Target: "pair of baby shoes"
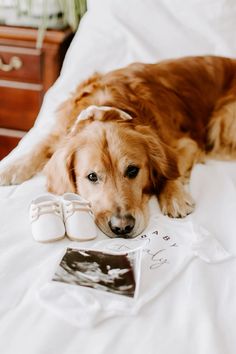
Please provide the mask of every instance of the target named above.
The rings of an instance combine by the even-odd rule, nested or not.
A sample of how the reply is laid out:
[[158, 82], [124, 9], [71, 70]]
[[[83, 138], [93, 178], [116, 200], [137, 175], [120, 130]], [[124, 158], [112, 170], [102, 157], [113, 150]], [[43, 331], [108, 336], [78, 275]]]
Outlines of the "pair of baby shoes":
[[70, 240], [77, 241], [87, 241], [96, 238], [97, 234], [97, 230], [89, 202], [78, 195], [73, 193], [66, 193], [61, 197], [57, 197], [51, 194], [43, 194], [32, 201], [30, 207], [30, 220], [34, 239], [39, 242], [51, 242], [62, 239], [67, 235]]

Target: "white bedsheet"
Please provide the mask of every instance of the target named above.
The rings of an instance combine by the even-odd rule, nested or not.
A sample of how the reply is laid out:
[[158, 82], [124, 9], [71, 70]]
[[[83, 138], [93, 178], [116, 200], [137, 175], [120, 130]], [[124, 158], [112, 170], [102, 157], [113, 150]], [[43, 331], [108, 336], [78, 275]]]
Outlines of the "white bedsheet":
[[[37, 176], [19, 186], [0, 187], [0, 354], [111, 354], [129, 353], [146, 354], [236, 354], [236, 341], [234, 325], [236, 318], [236, 258], [218, 264], [206, 264], [197, 258], [157, 297], [144, 307], [137, 316], [116, 318], [105, 321], [94, 328], [82, 330], [62, 320], [40, 306], [35, 295], [40, 282], [41, 274], [54, 263], [61, 250], [74, 244], [66, 240], [54, 244], [42, 245], [33, 241], [27, 216], [29, 203], [34, 197], [45, 190], [43, 176]], [[61, 76], [47, 94], [41, 111], [35, 126], [12, 154], [1, 163], [0, 167], [24, 153], [29, 147], [46, 134], [54, 122], [56, 107], [74, 88], [80, 81], [96, 70], [105, 71], [122, 66], [134, 61], [154, 62], [166, 58], [185, 55], [214, 54], [234, 56], [236, 51], [235, 31], [236, 5], [235, 0], [191, 0], [184, 2], [180, 0], [127, 0], [122, 2], [118, 0], [89, 0], [89, 12], [85, 16], [66, 57]], [[204, 165], [196, 165], [191, 176], [190, 190], [196, 202], [196, 208], [191, 217], [197, 223], [207, 228], [232, 255], [236, 255], [236, 163], [211, 161]], [[152, 207], [152, 213], [159, 213], [158, 207]]]

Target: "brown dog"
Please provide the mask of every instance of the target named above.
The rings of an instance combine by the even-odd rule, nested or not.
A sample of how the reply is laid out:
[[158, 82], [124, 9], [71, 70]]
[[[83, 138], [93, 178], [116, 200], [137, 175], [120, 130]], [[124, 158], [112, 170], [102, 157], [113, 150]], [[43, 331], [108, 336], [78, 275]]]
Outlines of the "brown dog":
[[236, 60], [218, 57], [208, 56], [186, 58], [154, 64], [144, 64], [136, 63], [104, 75], [96, 74], [79, 86], [74, 94], [60, 107], [59, 114], [55, 127], [46, 140], [31, 150], [25, 158], [1, 171], [0, 176], [1, 184], [20, 183], [32, 176], [46, 165], [45, 170], [49, 192], [60, 194], [70, 191], [79, 193], [91, 202], [97, 223], [103, 232], [112, 237], [119, 235], [126, 237], [133, 237], [142, 232], [148, 221], [148, 201], [151, 195], [157, 195], [162, 212], [172, 217], [184, 217], [193, 210], [193, 200], [184, 187], [189, 178], [192, 167], [197, 162], [203, 161], [207, 155], [211, 158], [232, 159], [236, 158]]

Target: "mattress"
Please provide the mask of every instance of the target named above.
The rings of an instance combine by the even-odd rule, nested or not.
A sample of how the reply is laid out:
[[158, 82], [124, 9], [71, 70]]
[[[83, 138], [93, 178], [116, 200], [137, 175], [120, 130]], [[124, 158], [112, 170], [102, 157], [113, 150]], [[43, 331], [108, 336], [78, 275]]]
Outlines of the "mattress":
[[[4, 354], [22, 353], [27, 354], [74, 354], [79, 352], [85, 354], [118, 354], [123, 353], [174, 354], [236, 354], [236, 344], [234, 324], [236, 317], [236, 230], [236, 162], [209, 161], [205, 164], [198, 164], [193, 169], [190, 182], [190, 191], [196, 202], [195, 212], [185, 219], [204, 228], [230, 256], [219, 262], [206, 262], [198, 257], [187, 263], [165, 288], [144, 305], [138, 313], [131, 315], [114, 316], [88, 328], [80, 328], [74, 323], [57, 316], [38, 301], [37, 295], [43, 276], [51, 269], [60, 253], [68, 247], [73, 247], [73, 243], [66, 239], [52, 244], [39, 244], [33, 240], [28, 219], [28, 209], [31, 200], [39, 194], [45, 192], [45, 178], [40, 174], [18, 186], [0, 187], [0, 352]], [[180, 0], [127, 0], [123, 2], [116, 0], [88, 0], [88, 11], [84, 17], [66, 56], [60, 77], [46, 95], [35, 125], [11, 154], [0, 163], [0, 169], [22, 156], [48, 133], [55, 122], [57, 106], [72, 93], [77, 84], [95, 71], [105, 72], [128, 64], [135, 61], [151, 62], [188, 55], [198, 55], [211, 54], [229, 56], [234, 56], [236, 51], [235, 30], [236, 3], [232, 0], [190, 0], [184, 3]], [[150, 202], [151, 215], [161, 215], [157, 203]], [[152, 227], [158, 227], [158, 218], [151, 217]], [[166, 217], [166, 223], [172, 225], [173, 221]]]

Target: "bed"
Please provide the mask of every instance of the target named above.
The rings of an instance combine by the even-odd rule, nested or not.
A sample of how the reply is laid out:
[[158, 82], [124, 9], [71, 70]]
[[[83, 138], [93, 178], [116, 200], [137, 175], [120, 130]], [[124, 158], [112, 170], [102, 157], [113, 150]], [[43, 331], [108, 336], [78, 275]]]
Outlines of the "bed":
[[[36, 296], [42, 277], [55, 262], [56, 256], [74, 243], [66, 239], [62, 241], [45, 245], [37, 243], [33, 240], [28, 219], [28, 209], [31, 200], [39, 194], [45, 192], [45, 178], [40, 174], [18, 186], [0, 187], [0, 354], [23, 354], [73, 354], [77, 353], [90, 354], [130, 353], [167, 354], [171, 353], [180, 354], [236, 354], [236, 342], [234, 325], [236, 317], [236, 179], [236, 162], [209, 161], [205, 164], [196, 165], [191, 175], [190, 190], [196, 202], [196, 209], [190, 217], [193, 222], [207, 230], [222, 248], [230, 256], [219, 262], [205, 262], [196, 256], [166, 287], [143, 306], [138, 313], [132, 316], [115, 316], [89, 328], [80, 328], [70, 321], [65, 321], [40, 304]], [[122, 2], [118, 0], [89, 0], [87, 12], [83, 18], [66, 56], [60, 77], [46, 95], [35, 125], [11, 154], [0, 163], [0, 169], [21, 156], [49, 132], [55, 120], [55, 110], [60, 103], [69, 96], [79, 82], [95, 71], [105, 72], [128, 64], [135, 61], [152, 62], [189, 55], [213, 54], [234, 57], [236, 50], [235, 30], [236, 4], [234, 0], [192, 0], [185, 2], [178, 0], [127, 0]], [[160, 213], [157, 204], [151, 203], [152, 215]], [[174, 222], [167, 218], [166, 223]], [[155, 225], [155, 219], [150, 219]]]

